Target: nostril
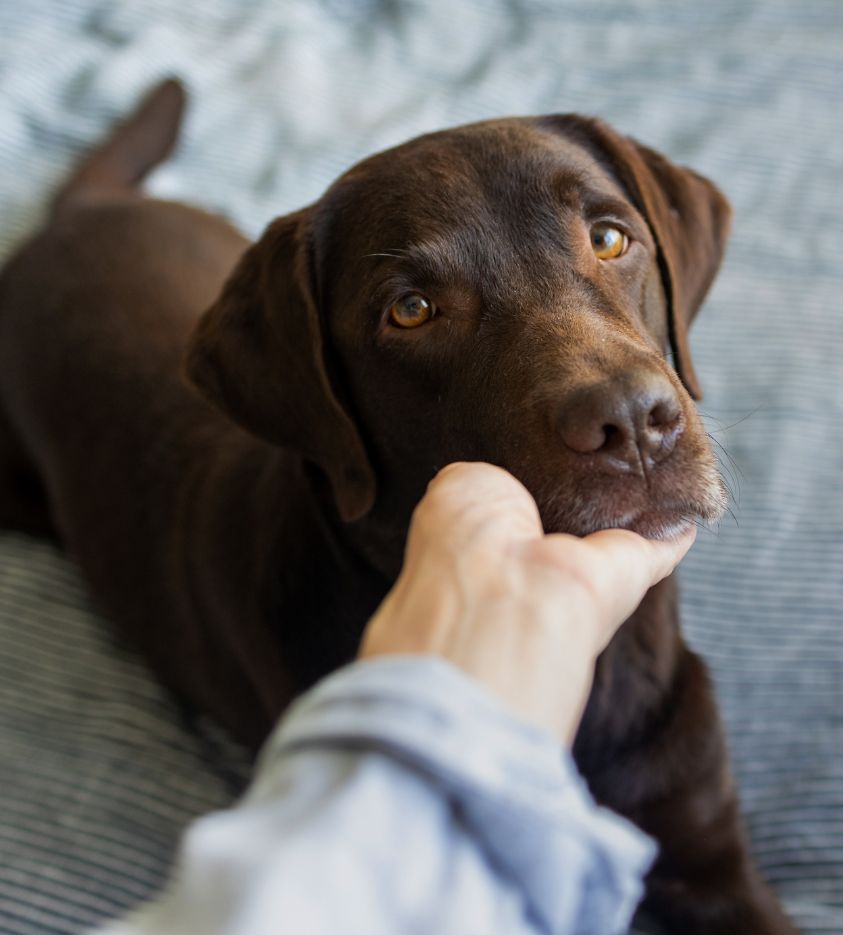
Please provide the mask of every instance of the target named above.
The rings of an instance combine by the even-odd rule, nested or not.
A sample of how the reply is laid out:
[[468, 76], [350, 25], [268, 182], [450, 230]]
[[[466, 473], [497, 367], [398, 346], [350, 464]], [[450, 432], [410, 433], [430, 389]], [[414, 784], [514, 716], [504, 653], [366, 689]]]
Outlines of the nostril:
[[647, 416], [645, 430], [639, 433], [637, 440], [639, 451], [646, 461], [654, 463], [664, 460], [672, 453], [682, 432], [682, 411], [678, 401], [661, 400], [652, 406]]
[[670, 429], [680, 416], [680, 410], [677, 404], [666, 402], [668, 401], [659, 401], [652, 408], [648, 414], [647, 419], [647, 428], [654, 429]]
[[611, 424], [606, 424], [601, 427], [603, 438], [602, 444], [595, 450], [608, 452], [623, 446], [624, 442], [624, 434], [618, 426]]

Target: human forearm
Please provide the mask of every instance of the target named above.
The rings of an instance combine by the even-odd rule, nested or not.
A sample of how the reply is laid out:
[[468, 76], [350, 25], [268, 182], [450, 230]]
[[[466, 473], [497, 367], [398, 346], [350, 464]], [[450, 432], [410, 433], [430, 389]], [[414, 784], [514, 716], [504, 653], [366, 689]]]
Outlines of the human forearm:
[[293, 709], [265, 748], [252, 787], [235, 809], [198, 820], [187, 834], [173, 882], [161, 901], [108, 932], [112, 935], [193, 934], [257, 935], [291, 929], [313, 932], [373, 933], [490, 931], [508, 933], [621, 933], [640, 895], [640, 880], [652, 855], [652, 845], [625, 821], [595, 807], [569, 760], [551, 737], [510, 716], [486, 690], [448, 664], [432, 658], [391, 657], [352, 665], [316, 687]]

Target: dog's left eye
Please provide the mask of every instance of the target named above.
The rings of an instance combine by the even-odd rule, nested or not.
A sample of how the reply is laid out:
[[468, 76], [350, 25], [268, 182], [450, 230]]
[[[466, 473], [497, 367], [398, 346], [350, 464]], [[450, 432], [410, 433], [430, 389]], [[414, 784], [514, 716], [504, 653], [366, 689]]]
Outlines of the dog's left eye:
[[593, 226], [590, 233], [592, 249], [599, 260], [606, 260], [618, 258], [626, 252], [628, 245], [628, 238], [621, 230], [607, 223], [601, 223]]
[[389, 314], [391, 323], [402, 328], [414, 328], [426, 323], [435, 315], [436, 307], [429, 299], [418, 293], [411, 293], [401, 298], [390, 307]]

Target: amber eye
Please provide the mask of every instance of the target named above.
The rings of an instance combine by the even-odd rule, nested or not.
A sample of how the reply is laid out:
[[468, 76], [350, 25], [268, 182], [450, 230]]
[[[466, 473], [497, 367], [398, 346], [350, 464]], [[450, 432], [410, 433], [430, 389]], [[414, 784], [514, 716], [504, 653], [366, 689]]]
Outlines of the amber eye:
[[401, 298], [390, 307], [389, 312], [390, 321], [395, 325], [402, 328], [414, 328], [426, 323], [435, 315], [436, 309], [432, 302], [422, 295], [417, 293], [411, 293]]
[[593, 226], [590, 233], [592, 248], [596, 257], [601, 260], [608, 260], [617, 258], [624, 254], [628, 246], [628, 238], [621, 230], [607, 223], [601, 223]]

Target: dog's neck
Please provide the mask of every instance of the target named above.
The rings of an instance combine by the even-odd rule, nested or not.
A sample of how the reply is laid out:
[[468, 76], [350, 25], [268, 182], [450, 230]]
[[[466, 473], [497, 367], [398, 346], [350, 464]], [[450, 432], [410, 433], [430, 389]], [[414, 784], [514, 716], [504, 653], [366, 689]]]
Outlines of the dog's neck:
[[[292, 675], [297, 691], [304, 690], [320, 678], [354, 658], [365, 625], [395, 580], [374, 564], [364, 544], [367, 538], [365, 523], [346, 525], [339, 518], [323, 477], [295, 456], [277, 450], [273, 455], [277, 483], [272, 502], [278, 503], [279, 515], [275, 535], [267, 556], [266, 578], [270, 615], [286, 666]], [[398, 548], [398, 568], [403, 554], [403, 540]]]
[[[650, 589], [635, 612], [624, 624], [598, 659], [593, 687], [573, 751], [580, 767], [591, 776], [598, 776], [605, 770], [611, 772], [615, 764], [603, 761], [605, 751], [617, 751], [628, 745], [646, 747], [642, 731], [648, 732], [670, 714], [672, 689], [679, 676], [680, 664], [686, 653], [679, 625], [678, 594], [675, 577], [671, 576]], [[618, 699], [637, 698], [635, 706], [618, 705]]]

